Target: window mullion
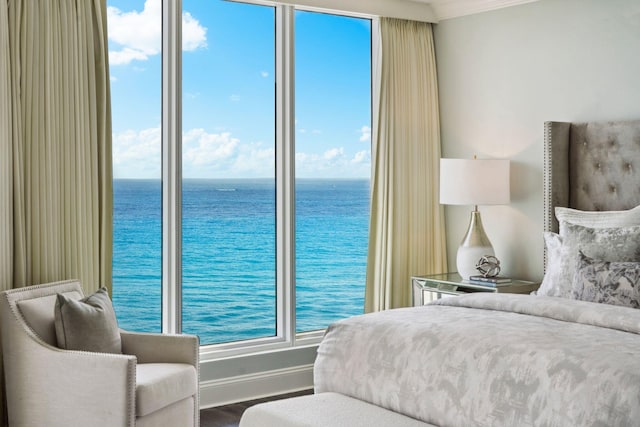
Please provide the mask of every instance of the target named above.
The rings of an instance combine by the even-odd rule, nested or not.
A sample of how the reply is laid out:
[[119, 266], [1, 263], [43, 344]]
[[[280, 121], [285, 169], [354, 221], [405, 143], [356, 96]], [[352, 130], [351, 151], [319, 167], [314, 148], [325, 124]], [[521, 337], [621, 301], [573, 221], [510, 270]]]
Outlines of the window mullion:
[[182, 240], [181, 195], [182, 164], [181, 123], [181, 42], [182, 38], [181, 29], [182, 0], [163, 0], [162, 7], [162, 192], [162, 329], [163, 333], [180, 333], [182, 328], [181, 321], [182, 271], [181, 258]]
[[292, 343], [295, 336], [295, 196], [294, 186], [295, 182], [294, 147], [295, 128], [294, 109], [294, 7], [281, 5], [276, 7], [276, 133], [277, 235], [277, 335]]

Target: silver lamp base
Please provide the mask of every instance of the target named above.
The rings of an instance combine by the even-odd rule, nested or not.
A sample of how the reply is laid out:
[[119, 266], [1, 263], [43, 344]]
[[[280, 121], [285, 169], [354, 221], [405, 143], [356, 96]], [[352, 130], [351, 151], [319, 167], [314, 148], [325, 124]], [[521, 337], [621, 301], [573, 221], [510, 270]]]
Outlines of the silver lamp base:
[[479, 274], [476, 268], [476, 264], [482, 256], [491, 255], [495, 255], [492, 245], [483, 228], [480, 213], [477, 208], [472, 211], [468, 229], [458, 249], [456, 262], [458, 272], [463, 280], [468, 280], [470, 276]]

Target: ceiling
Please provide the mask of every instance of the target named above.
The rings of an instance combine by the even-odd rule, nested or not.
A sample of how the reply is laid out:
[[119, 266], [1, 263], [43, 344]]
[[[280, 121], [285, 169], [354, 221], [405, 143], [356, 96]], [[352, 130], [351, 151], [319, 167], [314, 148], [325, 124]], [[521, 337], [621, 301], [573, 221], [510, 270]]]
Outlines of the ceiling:
[[426, 4], [431, 7], [433, 13], [438, 21], [482, 12], [532, 2], [538, 0], [394, 0], [399, 3], [408, 1]]
[[442, 20], [473, 14], [536, 1], [538, 0], [277, 0], [278, 3], [291, 4], [302, 6], [315, 10], [340, 11], [369, 16], [380, 16], [428, 22], [438, 22]]

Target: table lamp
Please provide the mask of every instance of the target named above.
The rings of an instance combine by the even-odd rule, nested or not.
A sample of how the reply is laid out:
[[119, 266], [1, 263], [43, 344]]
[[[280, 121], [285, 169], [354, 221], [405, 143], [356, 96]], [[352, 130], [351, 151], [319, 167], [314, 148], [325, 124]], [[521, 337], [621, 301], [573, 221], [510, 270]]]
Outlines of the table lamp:
[[505, 159], [444, 159], [440, 160], [440, 203], [451, 205], [474, 205], [467, 231], [457, 251], [456, 263], [458, 272], [463, 279], [468, 280], [470, 276], [477, 275], [476, 264], [480, 258], [486, 255], [495, 255], [492, 245], [483, 228], [478, 205], [491, 205], [508, 204], [510, 200], [510, 183], [509, 160]]

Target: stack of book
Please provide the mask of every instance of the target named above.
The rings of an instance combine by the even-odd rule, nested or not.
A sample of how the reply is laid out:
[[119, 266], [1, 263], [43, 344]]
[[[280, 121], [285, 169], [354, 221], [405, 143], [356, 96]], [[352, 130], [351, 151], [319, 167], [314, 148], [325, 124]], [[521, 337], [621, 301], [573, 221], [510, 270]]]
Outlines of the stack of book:
[[470, 276], [469, 283], [487, 286], [498, 286], [502, 284], [506, 284], [511, 282], [511, 278], [500, 276], [487, 277], [480, 275], [476, 275], [474, 276]]

